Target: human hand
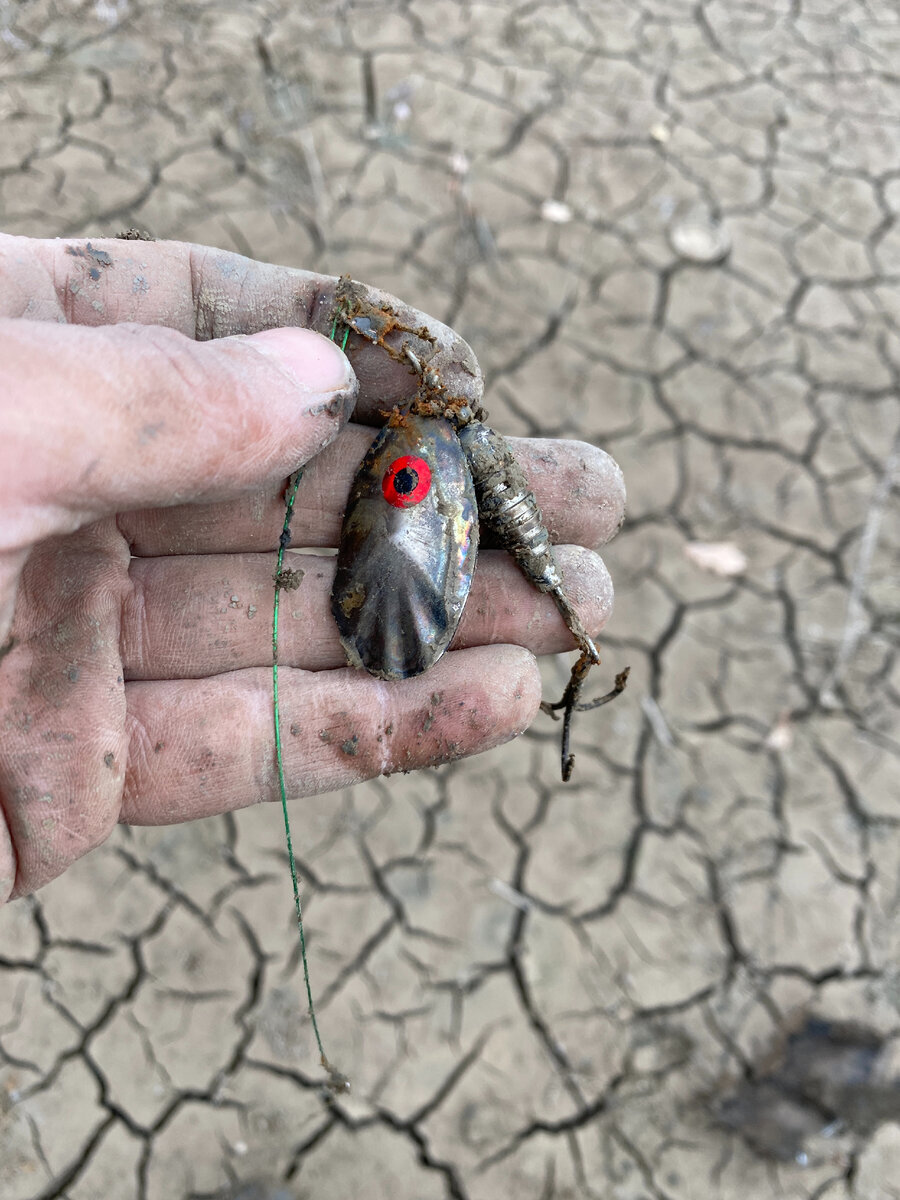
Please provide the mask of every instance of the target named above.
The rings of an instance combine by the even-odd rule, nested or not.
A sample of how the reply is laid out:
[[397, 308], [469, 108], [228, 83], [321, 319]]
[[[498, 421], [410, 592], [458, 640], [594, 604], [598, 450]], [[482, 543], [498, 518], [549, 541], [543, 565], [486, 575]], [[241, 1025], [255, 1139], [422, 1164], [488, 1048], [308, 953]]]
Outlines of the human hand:
[[[107, 837], [116, 822], [165, 825], [277, 798], [271, 703], [271, 629], [274, 552], [281, 526], [285, 477], [303, 463], [292, 540], [301, 547], [334, 547], [351, 481], [373, 435], [363, 424], [344, 425], [358, 394], [357, 419], [370, 419], [413, 394], [417, 378], [378, 348], [365, 343], [350, 349], [354, 370], [327, 339], [335, 280], [188, 244], [116, 240], [40, 241], [0, 235], [0, 900], [34, 891]], [[331, 790], [383, 773], [438, 763], [493, 747], [525, 730], [539, 708], [540, 682], [534, 655], [573, 647], [552, 600], [533, 591], [503, 551], [483, 551], [454, 649], [422, 677], [388, 684], [346, 667], [328, 605], [333, 560], [289, 551], [284, 565], [304, 571], [299, 590], [283, 592], [279, 659], [286, 776], [293, 797]], [[591, 633], [603, 627], [613, 604], [609, 577], [593, 548], [609, 539], [620, 525], [624, 496], [617, 467], [603, 452], [578, 442], [527, 441], [514, 443], [556, 543], [568, 589]], [[444, 326], [391, 300], [411, 327], [427, 324], [436, 341], [435, 363], [456, 393], [480, 399], [481, 377], [469, 347]]]

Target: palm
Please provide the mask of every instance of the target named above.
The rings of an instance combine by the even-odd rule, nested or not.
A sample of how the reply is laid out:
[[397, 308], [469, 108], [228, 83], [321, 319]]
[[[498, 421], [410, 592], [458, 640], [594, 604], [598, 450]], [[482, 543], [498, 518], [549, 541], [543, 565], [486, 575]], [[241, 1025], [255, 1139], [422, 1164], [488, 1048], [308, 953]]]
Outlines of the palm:
[[21, 877], [53, 878], [65, 865], [105, 838], [119, 817], [127, 762], [126, 697], [119, 641], [120, 616], [128, 588], [129, 550], [113, 519], [104, 519], [74, 533], [45, 540], [33, 549], [22, 572], [8, 652], [0, 678], [0, 711], [6, 716], [3, 742], [5, 811]]

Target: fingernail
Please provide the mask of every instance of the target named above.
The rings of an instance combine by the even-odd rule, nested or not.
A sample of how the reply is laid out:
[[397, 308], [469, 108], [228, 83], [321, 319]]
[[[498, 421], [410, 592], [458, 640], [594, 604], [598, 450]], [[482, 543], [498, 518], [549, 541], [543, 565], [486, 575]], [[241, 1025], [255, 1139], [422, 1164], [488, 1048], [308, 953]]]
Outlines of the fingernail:
[[296, 327], [283, 327], [260, 332], [250, 336], [248, 340], [260, 352], [277, 360], [282, 367], [293, 376], [298, 386], [313, 394], [355, 391], [355, 376], [346, 357], [336, 344], [314, 331]]

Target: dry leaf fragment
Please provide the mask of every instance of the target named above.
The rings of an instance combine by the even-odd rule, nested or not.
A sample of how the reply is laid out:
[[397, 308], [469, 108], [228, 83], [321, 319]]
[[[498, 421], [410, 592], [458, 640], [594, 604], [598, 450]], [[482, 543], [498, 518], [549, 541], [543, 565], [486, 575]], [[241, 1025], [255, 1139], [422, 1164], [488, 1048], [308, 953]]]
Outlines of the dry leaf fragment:
[[728, 542], [709, 543], [691, 542], [685, 545], [684, 551], [686, 556], [694, 565], [719, 576], [730, 577], [742, 574], [746, 571], [748, 564], [746, 556], [736, 544]]

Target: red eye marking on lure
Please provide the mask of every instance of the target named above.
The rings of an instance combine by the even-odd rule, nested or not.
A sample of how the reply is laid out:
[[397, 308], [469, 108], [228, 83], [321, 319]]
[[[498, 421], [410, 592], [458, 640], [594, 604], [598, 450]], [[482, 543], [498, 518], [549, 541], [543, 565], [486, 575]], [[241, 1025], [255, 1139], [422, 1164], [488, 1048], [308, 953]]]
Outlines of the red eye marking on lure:
[[431, 472], [427, 462], [418, 457], [407, 455], [396, 459], [389, 467], [382, 479], [382, 490], [385, 498], [393, 507], [404, 508], [413, 506], [421, 502], [431, 488]]

